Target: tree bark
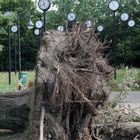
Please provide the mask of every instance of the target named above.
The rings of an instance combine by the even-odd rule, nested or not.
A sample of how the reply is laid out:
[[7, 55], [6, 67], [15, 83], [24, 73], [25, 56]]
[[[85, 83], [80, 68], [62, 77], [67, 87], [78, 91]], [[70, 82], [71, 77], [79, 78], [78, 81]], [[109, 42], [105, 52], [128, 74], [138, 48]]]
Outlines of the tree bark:
[[31, 90], [24, 90], [26, 91], [14, 92], [4, 93], [0, 93], [0, 129], [8, 129], [14, 132], [18, 132], [22, 131], [28, 126], [29, 122], [30, 103], [31, 95], [34, 92]]

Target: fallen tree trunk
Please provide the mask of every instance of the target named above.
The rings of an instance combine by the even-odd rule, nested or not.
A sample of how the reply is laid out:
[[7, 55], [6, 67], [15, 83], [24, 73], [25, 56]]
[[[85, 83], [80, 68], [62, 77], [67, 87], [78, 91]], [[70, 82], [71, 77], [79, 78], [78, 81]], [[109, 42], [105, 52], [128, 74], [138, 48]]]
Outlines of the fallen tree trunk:
[[29, 123], [29, 119], [30, 105], [31, 94], [33, 93], [32, 90], [26, 90], [24, 91], [16, 92], [0, 93], [0, 129], [6, 129], [10, 130], [14, 132], [18, 132], [22, 131], [26, 128]]

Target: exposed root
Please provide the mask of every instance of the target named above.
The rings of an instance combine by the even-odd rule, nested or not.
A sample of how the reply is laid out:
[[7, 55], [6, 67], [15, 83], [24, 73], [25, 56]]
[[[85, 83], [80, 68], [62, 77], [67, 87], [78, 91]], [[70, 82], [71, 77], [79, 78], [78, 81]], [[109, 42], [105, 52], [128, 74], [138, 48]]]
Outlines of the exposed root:
[[40, 125], [40, 136], [39, 140], [44, 140], [44, 132], [43, 134], [44, 130], [44, 123], [45, 111], [45, 107], [43, 105], [41, 111]]
[[[82, 135], [84, 128], [88, 128], [85, 130], [89, 130], [89, 135], [90, 135], [95, 138], [94, 133], [91, 135], [91, 121], [92, 117], [98, 115], [98, 107], [104, 105], [108, 98], [110, 91], [108, 86], [108, 82], [111, 77], [113, 73], [113, 69], [108, 65], [106, 60], [102, 56], [102, 50], [106, 47], [98, 39], [98, 38], [92, 29], [88, 30], [82, 28], [77, 24], [72, 30], [72, 32], [63, 33], [56, 31], [50, 31], [45, 33], [43, 39], [43, 45], [40, 50], [37, 63], [38, 63], [36, 85], [44, 85], [44, 87], [41, 91], [38, 86], [37, 89], [38, 98], [41, 93], [42, 97], [40, 99], [36, 98], [36, 100], [41, 100], [45, 103], [46, 115], [51, 114], [55, 122], [51, 122], [50, 119], [47, 119], [44, 128], [45, 132], [44, 136], [47, 137], [48, 130], [51, 135], [52, 135], [53, 139], [62, 140], [79, 140]], [[61, 136], [58, 136], [57, 131], [61, 132]], [[51, 123], [53, 126], [49, 127]], [[62, 135], [65, 135], [65, 139], [64, 138]], [[57, 122], [57, 125], [54, 123]], [[55, 129], [58, 128], [59, 130]], [[41, 111], [41, 105], [40, 108]]]

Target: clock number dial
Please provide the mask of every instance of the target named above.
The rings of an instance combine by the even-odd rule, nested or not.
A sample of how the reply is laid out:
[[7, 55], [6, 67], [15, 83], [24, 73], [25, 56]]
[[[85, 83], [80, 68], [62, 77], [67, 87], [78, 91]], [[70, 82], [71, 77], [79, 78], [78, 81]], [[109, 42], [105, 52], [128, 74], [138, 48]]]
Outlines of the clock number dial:
[[40, 20], [38, 20], [35, 24], [36, 28], [41, 29], [43, 26], [43, 22]]
[[39, 0], [38, 5], [41, 10], [45, 11], [49, 9], [51, 4], [50, 5], [50, 1], [48, 0]]
[[64, 27], [62, 26], [58, 26], [57, 30], [61, 32], [63, 32], [64, 31]]
[[113, 0], [109, 2], [109, 6], [110, 10], [115, 11], [119, 8], [119, 2], [117, 0]]
[[74, 21], [76, 18], [76, 17], [75, 13], [71, 12], [67, 15], [68, 20], [70, 21]]
[[129, 17], [130, 16], [126, 13], [122, 13], [121, 16], [121, 20], [123, 21], [127, 21]]
[[91, 28], [92, 26], [92, 22], [89, 20], [85, 22], [85, 25], [87, 28]]
[[18, 29], [17, 25], [13, 25], [11, 28], [11, 31], [15, 33], [15, 31], [16, 33]]
[[128, 23], [129, 28], [130, 27], [133, 27], [135, 25], [135, 21], [134, 20], [130, 20]]
[[104, 28], [102, 25], [99, 25], [97, 28], [98, 31], [101, 32], [105, 29]]
[[40, 33], [39, 29], [35, 29], [34, 32], [34, 33], [37, 37]]

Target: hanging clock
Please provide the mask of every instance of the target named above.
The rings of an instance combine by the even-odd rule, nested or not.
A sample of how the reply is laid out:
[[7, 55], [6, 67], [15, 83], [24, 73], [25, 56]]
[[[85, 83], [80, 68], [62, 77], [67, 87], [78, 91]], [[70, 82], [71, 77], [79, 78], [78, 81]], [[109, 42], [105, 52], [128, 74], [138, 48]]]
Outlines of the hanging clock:
[[36, 28], [41, 29], [43, 26], [43, 22], [40, 20], [38, 20], [38, 22], [37, 20], [35, 24]]
[[57, 30], [61, 32], [63, 32], [64, 31], [64, 27], [62, 26], [58, 26]]
[[39, 29], [35, 29], [34, 32], [34, 33], [37, 37], [40, 33]]
[[72, 12], [71, 12], [67, 15], [67, 19], [72, 22], [73, 21], [76, 19], [76, 14]]
[[129, 17], [130, 16], [126, 13], [122, 13], [121, 16], [121, 20], [123, 21], [127, 21]]
[[135, 21], [131, 19], [128, 23], [129, 28], [130, 27], [133, 27], [135, 25]]
[[109, 8], [111, 11], [115, 11], [118, 10], [119, 6], [119, 2], [116, 0], [111, 0], [109, 3]]
[[98, 31], [101, 32], [105, 29], [104, 28], [102, 25], [99, 25], [97, 28]]
[[12, 27], [11, 25], [11, 31], [15, 33], [15, 31], [16, 33], [18, 29], [17, 25], [13, 25]]
[[91, 28], [92, 26], [92, 21], [88, 20], [85, 22], [85, 26], [88, 28]]

